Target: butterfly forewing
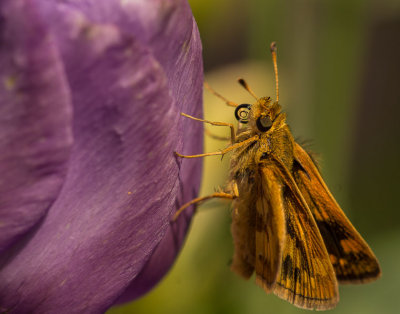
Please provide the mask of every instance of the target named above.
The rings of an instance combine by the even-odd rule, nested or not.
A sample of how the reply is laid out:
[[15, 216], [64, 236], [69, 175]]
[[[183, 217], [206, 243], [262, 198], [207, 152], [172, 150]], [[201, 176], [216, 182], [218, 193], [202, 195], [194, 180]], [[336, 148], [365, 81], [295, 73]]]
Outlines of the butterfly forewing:
[[377, 260], [370, 248], [353, 226], [340, 208], [328, 189], [321, 177], [318, 170], [310, 157], [307, 153], [300, 145], [296, 143], [294, 149], [295, 164], [293, 173], [294, 178], [315, 219], [329, 254], [330, 260], [334, 268], [338, 280], [342, 283], [348, 283], [367, 282], [378, 278], [380, 274], [380, 268]]
[[[278, 164], [270, 164], [262, 167], [262, 171], [266, 179], [270, 182], [276, 182], [275, 192], [279, 197], [284, 209], [284, 213], [286, 230], [286, 235], [283, 246], [283, 253], [281, 259], [281, 266], [280, 271], [273, 289], [275, 294], [299, 307], [309, 309], [329, 309], [334, 307], [338, 301], [338, 289], [335, 275], [322, 239], [311, 213], [299, 192], [293, 179], [286, 169], [282, 165]], [[271, 180], [271, 177], [276, 178], [280, 178], [280, 184], [278, 180]]]

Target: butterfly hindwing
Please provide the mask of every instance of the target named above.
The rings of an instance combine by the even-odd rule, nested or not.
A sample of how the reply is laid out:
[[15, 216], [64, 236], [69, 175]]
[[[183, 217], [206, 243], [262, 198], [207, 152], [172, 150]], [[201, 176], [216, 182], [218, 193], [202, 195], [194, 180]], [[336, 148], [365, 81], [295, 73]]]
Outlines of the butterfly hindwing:
[[280, 271], [273, 287], [273, 292], [280, 297], [302, 308], [323, 310], [332, 308], [338, 303], [338, 290], [336, 278], [325, 247], [323, 241], [313, 217], [298, 189], [293, 179], [283, 165], [273, 163], [262, 166], [262, 171], [266, 181], [270, 181], [271, 177], [281, 179], [272, 181], [276, 184], [275, 191], [284, 210], [286, 236], [284, 240]]
[[281, 267], [282, 253], [286, 235], [284, 211], [284, 205], [281, 195], [281, 189], [280, 178], [276, 176], [272, 167], [265, 167], [262, 172], [261, 183], [257, 196], [256, 205], [256, 240], [255, 261], [256, 281], [267, 293], [271, 292], [272, 288], [276, 281]]
[[307, 153], [299, 144], [295, 143], [294, 148], [295, 166], [294, 164], [293, 176], [314, 217], [327, 249], [338, 280], [342, 283], [362, 283], [377, 279], [380, 275], [380, 268], [377, 259], [365, 241], [356, 230], [340, 208], [325, 184], [319, 173], [319, 172], [313, 161]]
[[[254, 269], [255, 247], [255, 232], [256, 209], [247, 204], [255, 204], [255, 193], [254, 188], [250, 186], [245, 186], [247, 187], [240, 192], [240, 196], [234, 200], [233, 205], [231, 230], [235, 249], [231, 267], [232, 270], [243, 278], [248, 279], [253, 273]], [[232, 182], [231, 185], [238, 187], [236, 182]]]

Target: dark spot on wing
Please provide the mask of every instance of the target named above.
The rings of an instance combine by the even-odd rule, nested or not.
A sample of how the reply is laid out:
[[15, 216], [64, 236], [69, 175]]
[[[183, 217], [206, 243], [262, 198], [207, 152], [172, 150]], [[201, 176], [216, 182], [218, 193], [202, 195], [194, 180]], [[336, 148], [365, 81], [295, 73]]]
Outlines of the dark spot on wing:
[[293, 239], [297, 236], [296, 235], [294, 227], [291, 220], [290, 219], [286, 219], [286, 230], [288, 235]]
[[344, 230], [342, 226], [335, 222], [331, 221], [322, 221], [316, 219], [316, 222], [321, 234], [328, 252], [329, 253], [339, 257], [346, 255], [343, 249], [340, 245], [340, 240], [350, 239], [348, 233]]
[[291, 257], [288, 255], [287, 255], [284, 260], [282, 266], [282, 274], [283, 278], [292, 278], [293, 274], [293, 265]]
[[[295, 160], [294, 158], [293, 163], [293, 172], [294, 174], [299, 171], [300, 171], [304, 172], [307, 176], [310, 181], [311, 179], [311, 178], [308, 173], [296, 158]], [[294, 175], [295, 177], [297, 176], [295, 175]]]
[[301, 277], [301, 270], [297, 267], [296, 266], [294, 273], [294, 287], [296, 282], [302, 283], [301, 282], [302, 278]]
[[256, 231], [262, 233], [267, 232], [267, 223], [264, 218], [263, 214], [256, 211]]

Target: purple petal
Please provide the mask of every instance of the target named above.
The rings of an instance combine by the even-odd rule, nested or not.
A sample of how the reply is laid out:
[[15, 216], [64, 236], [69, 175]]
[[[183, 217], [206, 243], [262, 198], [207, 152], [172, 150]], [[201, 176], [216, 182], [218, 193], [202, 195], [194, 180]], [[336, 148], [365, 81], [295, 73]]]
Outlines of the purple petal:
[[166, 273], [180, 248], [190, 220], [190, 211], [183, 215], [172, 225], [170, 220], [178, 205], [196, 196], [200, 178], [201, 161], [175, 159], [173, 151], [188, 153], [200, 152], [202, 147], [202, 125], [180, 117], [180, 111], [201, 117], [202, 66], [200, 42], [196, 26], [186, 1], [134, 1], [142, 4], [138, 11], [120, 5], [121, 1], [87, 1], [51, 2], [42, 0], [40, 4], [40, 11], [52, 32], [62, 56], [74, 106], [73, 126], [74, 142], [66, 180], [60, 194], [40, 226], [8, 252], [8, 259], [2, 258], [3, 267], [0, 273], [0, 303], [3, 308], [19, 313], [96, 313], [104, 311], [117, 300], [127, 300], [145, 293]]
[[0, 253], [13, 243], [40, 220], [57, 197], [66, 175], [66, 167], [72, 142], [72, 109], [69, 90], [58, 52], [51, 40], [51, 36], [30, 5], [23, 6], [23, 1], [8, 1], [0, 3], [0, 21], [1, 25], [0, 46], [0, 171]]

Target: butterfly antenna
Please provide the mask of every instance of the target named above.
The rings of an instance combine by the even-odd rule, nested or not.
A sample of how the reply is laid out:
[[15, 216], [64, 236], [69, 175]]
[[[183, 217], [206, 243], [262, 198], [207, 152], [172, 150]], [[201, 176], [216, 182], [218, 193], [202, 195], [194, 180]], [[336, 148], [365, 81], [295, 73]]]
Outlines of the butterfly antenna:
[[277, 57], [277, 52], [276, 43], [274, 42], [272, 42], [270, 46], [271, 54], [272, 54], [272, 58], [274, 69], [275, 76], [276, 90], [276, 102], [279, 102], [279, 81], [278, 76]]
[[204, 81], [204, 87], [207, 89], [213, 94], [217, 97], [224, 101], [228, 106], [236, 107], [239, 105], [235, 103], [231, 101], [230, 101], [218, 93], [213, 89], [212, 89], [206, 81]]
[[247, 83], [243, 78], [239, 78], [238, 80], [239, 84], [243, 86], [257, 101], [258, 99], [258, 98], [255, 94], [251, 89]]

